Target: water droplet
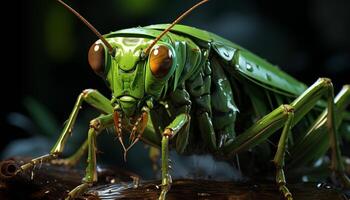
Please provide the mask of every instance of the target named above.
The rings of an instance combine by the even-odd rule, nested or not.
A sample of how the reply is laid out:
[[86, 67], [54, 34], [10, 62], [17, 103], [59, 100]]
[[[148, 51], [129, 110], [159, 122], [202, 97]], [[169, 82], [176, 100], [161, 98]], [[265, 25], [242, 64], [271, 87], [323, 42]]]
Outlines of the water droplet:
[[253, 71], [253, 68], [251, 64], [249, 63], [246, 64], [246, 69], [249, 71]]
[[267, 72], [266, 75], [266, 79], [269, 81], [271, 81], [272, 78], [271, 77]]
[[229, 57], [229, 53], [226, 51], [223, 52], [223, 53], [225, 57]]
[[237, 64], [235, 65], [238, 70], [240, 68], [239, 64]]
[[31, 172], [31, 176], [30, 180], [33, 180], [34, 178], [34, 171], [32, 170]]

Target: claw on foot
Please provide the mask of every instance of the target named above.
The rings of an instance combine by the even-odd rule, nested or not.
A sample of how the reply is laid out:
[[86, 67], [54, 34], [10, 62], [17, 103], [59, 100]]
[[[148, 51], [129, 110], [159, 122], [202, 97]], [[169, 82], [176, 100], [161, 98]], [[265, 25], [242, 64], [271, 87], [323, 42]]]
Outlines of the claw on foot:
[[168, 191], [163, 189], [162, 189], [161, 193], [158, 199], [159, 200], [165, 200], [166, 199], [166, 195]]
[[132, 177], [133, 182], [133, 186], [134, 188], [138, 188], [138, 187], [140, 184], [140, 177], [136, 176], [130, 176], [131, 179]]
[[293, 200], [293, 199], [292, 195], [288, 189], [285, 185], [281, 185], [279, 188], [279, 189], [282, 193], [284, 197], [285, 200]]
[[167, 174], [165, 178], [165, 182], [163, 179], [163, 182], [161, 186], [162, 191], [161, 192], [160, 197], [159, 195], [159, 200], [164, 200], [166, 199], [166, 195], [169, 190], [170, 190], [172, 182], [172, 179], [170, 175], [171, 174]]
[[82, 183], [82, 184], [76, 187], [68, 193], [67, 198], [66, 196], [65, 200], [71, 200], [76, 198], [83, 194], [83, 193], [87, 191], [88, 188], [92, 186], [92, 184], [90, 183]]

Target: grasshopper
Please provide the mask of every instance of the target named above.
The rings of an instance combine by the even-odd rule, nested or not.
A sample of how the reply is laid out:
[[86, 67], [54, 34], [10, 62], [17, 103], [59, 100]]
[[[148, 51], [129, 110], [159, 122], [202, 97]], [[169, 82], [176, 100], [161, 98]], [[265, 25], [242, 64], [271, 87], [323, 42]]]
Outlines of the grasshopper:
[[[210, 153], [221, 159], [230, 160], [239, 153], [250, 149], [266, 141], [272, 134], [280, 134], [278, 145], [273, 161], [276, 168], [276, 184], [284, 198], [289, 200], [294, 199], [287, 187], [284, 171], [287, 146], [291, 156], [289, 163], [296, 165], [304, 165], [321, 157], [330, 149], [331, 153], [331, 169], [345, 187], [350, 187], [350, 181], [346, 174], [339, 144], [343, 133], [338, 132], [338, 127], [344, 122], [350, 120], [346, 109], [350, 102], [350, 86], [346, 84], [335, 98], [331, 80], [327, 78], [320, 78], [309, 87], [253, 53], [215, 34], [195, 28], [177, 24], [193, 10], [208, 0], [203, 0], [185, 12], [171, 24], [160, 24], [121, 30], [102, 35], [85, 19], [73, 9], [63, 2], [57, 0], [87, 25], [99, 38], [91, 47], [88, 54], [88, 61], [93, 71], [105, 80], [111, 91], [111, 99], [105, 97], [96, 90], [86, 89], [80, 94], [59, 138], [50, 153], [21, 166], [19, 172], [31, 169], [39, 163], [46, 162], [68, 165], [75, 165], [87, 150], [88, 154], [86, 173], [81, 185], [69, 192], [67, 199], [78, 197], [97, 181], [96, 164], [96, 138], [101, 131], [109, 127], [114, 127], [116, 136], [125, 152], [123, 157], [139, 141], [161, 149], [161, 191], [159, 199], [165, 199], [171, 185], [171, 177], [169, 171], [169, 148], [174, 148], [179, 154], [202, 153]], [[90, 121], [87, 139], [75, 154], [65, 159], [58, 159], [64, 149], [67, 140], [71, 133], [83, 101], [100, 111], [101, 115]], [[129, 146], [125, 142], [125, 132], [129, 132]]]

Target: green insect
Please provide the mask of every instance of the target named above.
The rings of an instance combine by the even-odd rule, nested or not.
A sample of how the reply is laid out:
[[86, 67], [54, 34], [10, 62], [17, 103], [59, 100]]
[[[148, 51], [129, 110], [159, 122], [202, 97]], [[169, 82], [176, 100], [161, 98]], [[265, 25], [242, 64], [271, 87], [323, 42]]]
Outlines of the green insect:
[[[40, 162], [50, 162], [68, 165], [75, 165], [85, 152], [88, 152], [88, 163], [82, 184], [69, 192], [67, 199], [71, 199], [80, 195], [97, 181], [96, 164], [96, 138], [101, 131], [109, 127], [113, 127], [125, 153], [139, 141], [161, 149], [161, 161], [162, 179], [160, 199], [165, 199], [171, 185], [171, 178], [168, 168], [169, 148], [174, 148], [179, 154], [202, 153], [210, 153], [221, 159], [231, 160], [237, 154], [267, 142], [268, 138], [274, 134], [281, 135], [273, 161], [276, 167], [276, 184], [286, 200], [293, 198], [287, 187], [284, 173], [285, 153], [288, 147], [290, 156], [286, 163], [295, 166], [305, 165], [321, 157], [330, 149], [331, 153], [331, 168], [345, 187], [350, 188], [350, 182], [346, 174], [339, 145], [342, 136], [350, 132], [337, 130], [346, 121], [350, 121], [349, 114], [346, 110], [350, 102], [350, 85], [345, 85], [335, 98], [330, 79], [321, 78], [309, 87], [295, 79], [271, 64], [243, 48], [217, 35], [192, 27], [176, 24], [191, 11], [208, 0], [201, 1], [182, 15], [170, 25], [163, 24], [119, 30], [102, 36], [99, 32], [74, 10], [60, 0], [57, 0], [81, 19], [100, 38], [90, 48], [88, 56], [89, 63], [93, 70], [104, 79], [112, 92], [111, 99], [102, 96], [98, 91], [90, 89], [84, 90], [79, 96], [71, 114], [57, 142], [49, 154], [35, 159], [21, 167], [18, 172], [31, 169]], [[66, 159], [58, 159], [72, 130], [83, 101], [100, 111], [101, 115], [90, 122], [87, 140], [74, 155]], [[125, 133], [129, 133], [129, 146], [125, 142]]]

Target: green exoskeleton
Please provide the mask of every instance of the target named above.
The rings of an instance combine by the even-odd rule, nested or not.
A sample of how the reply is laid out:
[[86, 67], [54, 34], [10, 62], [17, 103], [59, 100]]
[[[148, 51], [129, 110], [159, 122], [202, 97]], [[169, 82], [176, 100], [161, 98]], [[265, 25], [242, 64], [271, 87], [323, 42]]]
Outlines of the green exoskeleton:
[[[103, 96], [97, 91], [92, 89], [84, 90], [79, 96], [71, 114], [57, 142], [48, 155], [33, 159], [30, 163], [21, 166], [21, 170], [29, 170], [42, 161], [68, 165], [75, 165], [86, 150], [88, 154], [86, 173], [81, 185], [69, 192], [67, 200], [80, 195], [97, 180], [96, 165], [96, 138], [103, 129], [114, 126], [116, 135], [125, 153], [136, 143], [140, 141], [161, 149], [161, 162], [162, 178], [160, 199], [164, 199], [171, 186], [171, 178], [168, 168], [169, 148], [174, 148], [179, 154], [190, 153], [210, 153], [219, 158], [229, 160], [238, 153], [245, 151], [265, 142], [272, 134], [278, 134], [280, 138], [273, 162], [276, 167], [276, 184], [286, 200], [293, 197], [287, 187], [284, 173], [285, 153], [287, 149], [291, 155], [288, 164], [303, 165], [319, 158], [331, 149], [331, 169], [338, 177], [345, 187], [350, 187], [350, 182], [346, 174], [339, 145], [342, 136], [349, 133], [338, 132], [338, 128], [345, 120], [349, 121], [349, 114], [346, 110], [350, 102], [350, 85], [345, 85], [335, 98], [330, 79], [321, 78], [309, 87], [290, 76], [271, 64], [243, 48], [227, 40], [209, 32], [183, 25], [174, 25], [195, 8], [208, 0], [202, 1], [187, 11], [170, 25], [162, 24], [121, 30], [102, 35], [69, 6], [57, 0], [75, 14], [95, 32], [100, 39], [91, 46], [88, 56], [89, 63], [93, 70], [105, 80], [111, 91], [111, 99]], [[100, 111], [101, 115], [90, 122], [87, 140], [74, 155], [66, 159], [57, 159], [64, 149], [67, 140], [72, 130], [83, 101]], [[128, 146], [124, 143], [127, 132], [130, 141]]]

